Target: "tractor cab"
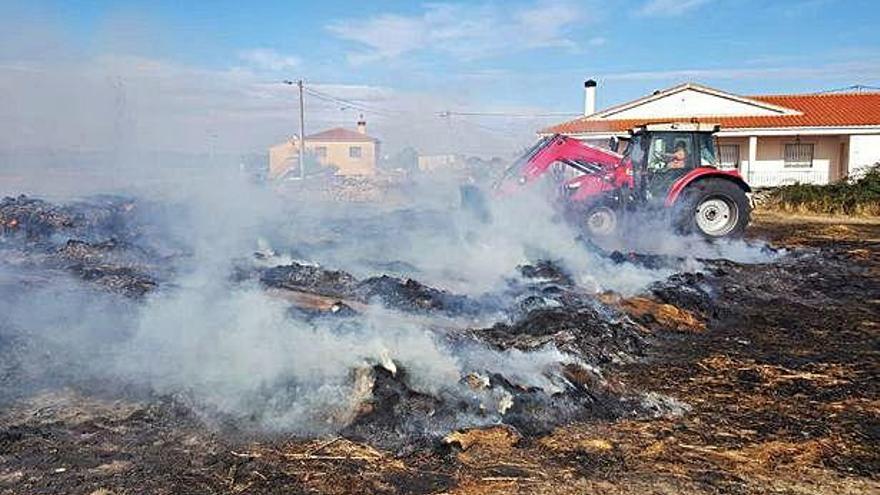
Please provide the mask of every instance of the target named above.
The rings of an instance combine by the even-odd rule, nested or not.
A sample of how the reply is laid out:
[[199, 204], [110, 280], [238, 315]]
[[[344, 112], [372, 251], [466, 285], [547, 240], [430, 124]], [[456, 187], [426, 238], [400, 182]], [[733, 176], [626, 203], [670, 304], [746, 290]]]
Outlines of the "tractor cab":
[[695, 170], [704, 167], [716, 168], [717, 164], [713, 134], [718, 131], [718, 126], [696, 123], [671, 123], [669, 124], [650, 124], [633, 129], [625, 154], [630, 158], [635, 192], [639, 199], [647, 202], [664, 201], [673, 185], [679, 180]]

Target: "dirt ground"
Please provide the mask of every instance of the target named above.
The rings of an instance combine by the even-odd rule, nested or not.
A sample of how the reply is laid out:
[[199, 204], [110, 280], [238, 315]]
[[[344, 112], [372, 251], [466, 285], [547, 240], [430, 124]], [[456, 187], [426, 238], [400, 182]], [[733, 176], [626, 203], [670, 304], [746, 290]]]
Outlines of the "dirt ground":
[[81, 395], [71, 389], [43, 394], [0, 410], [0, 494], [51, 493], [113, 494], [134, 493], [428, 493], [471, 494], [508, 493], [879, 493], [880, 481], [880, 221], [778, 216], [758, 213], [748, 235], [769, 240], [774, 246], [814, 253], [813, 257], [765, 264], [712, 263], [705, 282], [716, 289], [716, 304], [710, 310], [676, 304], [700, 318], [703, 324], [653, 332], [654, 341], [646, 360], [613, 368], [611, 378], [633, 388], [666, 394], [687, 403], [691, 409], [683, 417], [567, 424], [544, 436], [526, 439], [506, 426], [461, 433], [433, 448], [399, 457], [340, 437], [313, 439], [243, 437], [206, 424], [172, 400], [144, 403]]

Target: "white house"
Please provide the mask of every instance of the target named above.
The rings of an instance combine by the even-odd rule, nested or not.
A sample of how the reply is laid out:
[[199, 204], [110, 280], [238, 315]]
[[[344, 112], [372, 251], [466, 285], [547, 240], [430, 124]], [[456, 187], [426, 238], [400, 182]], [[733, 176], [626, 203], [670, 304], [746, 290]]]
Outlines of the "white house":
[[592, 80], [585, 84], [585, 116], [541, 130], [542, 135], [557, 133], [604, 144], [611, 136], [625, 137], [629, 129], [641, 124], [676, 121], [716, 123], [722, 126], [718, 136], [720, 166], [739, 169], [748, 183], [755, 187], [774, 186], [793, 182], [822, 184], [858, 175], [859, 171], [880, 161], [880, 92], [837, 92], [831, 93], [740, 96], [693, 83], [682, 84], [638, 99], [598, 111], [594, 110], [596, 85]]

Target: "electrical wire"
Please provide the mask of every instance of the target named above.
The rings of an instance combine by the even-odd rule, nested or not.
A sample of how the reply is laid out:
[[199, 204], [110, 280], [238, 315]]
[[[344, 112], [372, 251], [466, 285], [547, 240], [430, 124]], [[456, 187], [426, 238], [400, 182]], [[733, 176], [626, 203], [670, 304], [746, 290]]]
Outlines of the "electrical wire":
[[308, 87], [304, 87], [304, 91], [308, 94], [316, 98], [326, 101], [342, 105], [346, 107], [370, 113], [387, 116], [403, 113], [402, 111], [379, 109], [344, 98], [331, 95]]
[[482, 111], [484, 112], [473, 111], [469, 112], [463, 111], [444, 111], [437, 114], [442, 117], [455, 115], [460, 116], [470, 116], [493, 117], [522, 118], [558, 117], [565, 117], [582, 116], [582, 113], [570, 112], [558, 112], [536, 113], [520, 113], [498, 112]]
[[836, 93], [845, 92], [849, 92], [853, 91], [857, 92], [866, 91], [876, 91], [880, 90], [880, 87], [876, 86], [864, 85], [857, 84], [849, 86], [846, 87], [826, 90], [815, 93], [818, 94]]
[[[579, 116], [582, 114], [575, 112], [543, 112], [533, 113], [490, 111], [455, 111], [447, 110], [434, 113], [440, 117], [447, 118], [452, 116], [471, 117], [490, 117], [513, 118], [538, 118], [571, 117]], [[386, 116], [392, 116], [406, 114], [407, 112], [400, 110], [379, 108], [358, 102], [351, 99], [337, 96], [306, 86], [304, 86], [303, 91], [311, 96], [326, 102], [332, 103], [363, 112]]]

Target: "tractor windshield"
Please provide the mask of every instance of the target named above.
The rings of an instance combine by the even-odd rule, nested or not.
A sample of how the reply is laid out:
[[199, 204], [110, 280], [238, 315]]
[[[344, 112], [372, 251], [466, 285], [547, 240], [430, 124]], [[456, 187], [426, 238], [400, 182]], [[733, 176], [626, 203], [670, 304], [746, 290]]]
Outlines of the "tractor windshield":
[[700, 153], [700, 166], [717, 167], [718, 163], [715, 151], [715, 140], [711, 133], [699, 133], [698, 137]]

